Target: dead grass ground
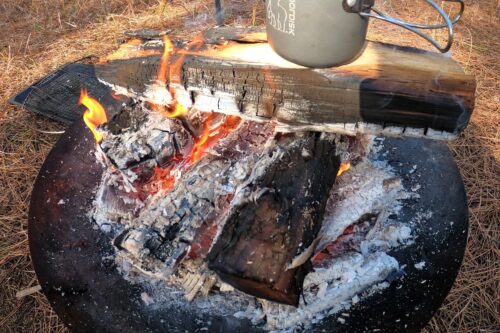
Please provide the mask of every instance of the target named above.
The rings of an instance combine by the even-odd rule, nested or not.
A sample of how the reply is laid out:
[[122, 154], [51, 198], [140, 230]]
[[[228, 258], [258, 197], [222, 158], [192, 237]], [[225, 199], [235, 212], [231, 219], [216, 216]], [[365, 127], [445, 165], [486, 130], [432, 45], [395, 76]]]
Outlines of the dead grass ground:
[[[8, 105], [7, 99], [20, 89], [61, 65], [90, 54], [103, 55], [116, 48], [123, 30], [142, 27], [161, 27], [174, 28], [178, 32], [200, 31], [203, 27], [213, 25], [212, 1], [174, 1], [162, 15], [158, 15], [159, 1], [151, 0], [2, 0], [0, 7], [0, 332], [61, 332], [66, 331], [40, 292], [17, 300], [15, 292], [37, 284], [36, 278], [30, 262], [27, 238], [27, 216], [29, 199], [33, 182], [42, 163], [64, 126]], [[492, 0], [470, 0], [463, 22], [458, 26], [453, 55], [464, 67], [466, 71], [476, 75], [478, 82], [477, 105], [470, 127], [460, 139], [450, 145], [462, 172], [468, 192], [470, 211], [470, 237], [464, 263], [454, 288], [425, 331], [432, 332], [500, 332], [499, 296], [500, 284], [500, 226], [500, 133], [498, 52], [499, 48], [499, 2]], [[396, 43], [428, 47], [425, 43], [402, 31], [378, 22], [370, 27], [370, 38]], [[425, 6], [409, 0], [388, 1], [382, 3], [388, 11], [427, 22], [436, 17]], [[252, 1], [234, 0], [225, 3], [232, 21], [244, 24], [252, 23]], [[263, 23], [262, 7], [258, 9], [255, 24]]]

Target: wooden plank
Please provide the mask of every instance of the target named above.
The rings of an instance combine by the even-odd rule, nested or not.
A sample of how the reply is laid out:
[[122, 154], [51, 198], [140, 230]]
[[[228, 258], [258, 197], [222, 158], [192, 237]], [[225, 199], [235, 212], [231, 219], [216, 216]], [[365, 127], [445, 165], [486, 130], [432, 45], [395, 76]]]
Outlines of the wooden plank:
[[[260, 121], [274, 121], [280, 131], [314, 131], [337, 132], [349, 134], [364, 133], [418, 136], [425, 135], [438, 138], [453, 138], [465, 129], [470, 119], [474, 105], [476, 79], [465, 73], [455, 61], [445, 55], [368, 41], [364, 52], [356, 61], [344, 66], [327, 69], [311, 69], [295, 65], [279, 57], [263, 39], [262, 33], [255, 29], [246, 31], [239, 29], [220, 28], [206, 32], [206, 38], [211, 44], [196, 52], [178, 52], [177, 56], [185, 56], [182, 68], [182, 86], [177, 91], [177, 98], [184, 104], [208, 112], [220, 112]], [[96, 66], [96, 73], [100, 79], [122, 92], [138, 98], [154, 100], [152, 89], [159, 69], [160, 55], [155, 55], [107, 62]]]

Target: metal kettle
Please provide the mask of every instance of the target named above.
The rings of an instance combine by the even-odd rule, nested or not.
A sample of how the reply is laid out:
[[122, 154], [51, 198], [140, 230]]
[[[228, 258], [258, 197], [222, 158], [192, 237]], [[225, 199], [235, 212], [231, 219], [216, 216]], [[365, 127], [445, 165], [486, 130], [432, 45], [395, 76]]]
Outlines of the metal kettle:
[[[400, 26], [417, 34], [428, 41], [443, 53], [450, 49], [453, 41], [453, 26], [461, 17], [465, 7], [462, 0], [443, 0], [460, 4], [459, 13], [452, 19], [432, 0], [426, 0], [439, 14], [444, 20], [444, 24], [426, 25], [405, 22], [385, 14], [374, 7], [374, 0], [265, 0], [266, 8], [268, 41], [273, 49], [284, 58], [299, 65], [316, 68], [339, 66], [351, 62], [361, 54], [365, 43], [369, 18], [379, 19]], [[446, 28], [448, 32], [448, 42], [443, 48], [434, 39], [422, 32], [422, 29], [441, 29]]]

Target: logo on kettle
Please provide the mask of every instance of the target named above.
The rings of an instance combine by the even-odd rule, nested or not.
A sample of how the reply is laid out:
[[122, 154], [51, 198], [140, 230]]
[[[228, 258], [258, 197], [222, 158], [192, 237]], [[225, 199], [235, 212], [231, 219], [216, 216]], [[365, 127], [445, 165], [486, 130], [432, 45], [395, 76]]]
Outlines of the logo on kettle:
[[268, 21], [271, 26], [275, 29], [282, 32], [295, 36], [295, 29], [296, 7], [296, 0], [268, 0], [267, 11]]

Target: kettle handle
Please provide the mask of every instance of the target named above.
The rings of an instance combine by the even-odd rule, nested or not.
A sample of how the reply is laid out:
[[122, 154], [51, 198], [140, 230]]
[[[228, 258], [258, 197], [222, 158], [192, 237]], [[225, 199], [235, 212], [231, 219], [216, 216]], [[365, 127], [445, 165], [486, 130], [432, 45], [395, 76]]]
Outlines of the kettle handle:
[[[362, 17], [373, 18], [397, 25], [418, 35], [430, 43], [441, 52], [444, 53], [449, 51], [453, 43], [454, 35], [454, 30], [453, 25], [457, 23], [461, 18], [465, 8], [464, 0], [442, 0], [449, 2], [455, 2], [460, 4], [460, 12], [452, 19], [450, 19], [443, 9], [432, 0], [424, 0], [434, 8], [445, 21], [443, 24], [427, 25], [412, 23], [403, 21], [388, 15], [382, 12], [377, 8], [370, 6], [358, 12]], [[442, 28], [447, 28], [448, 32], [448, 43], [442, 48], [437, 41], [428, 35], [418, 29], [440, 29]], [[354, 1], [344, 0], [348, 4]], [[377, 14], [373, 14], [369, 12], [370, 9]], [[373, 3], [373, 0], [367, 0]]]

